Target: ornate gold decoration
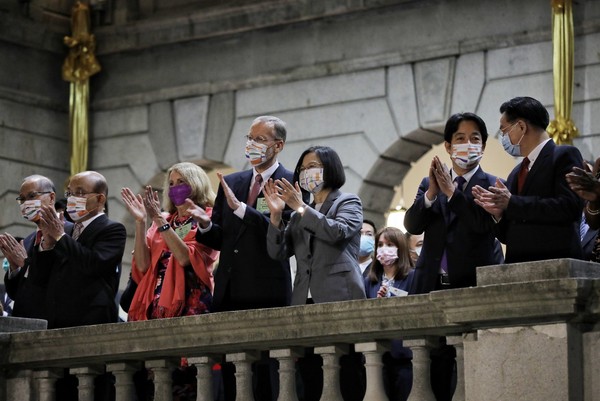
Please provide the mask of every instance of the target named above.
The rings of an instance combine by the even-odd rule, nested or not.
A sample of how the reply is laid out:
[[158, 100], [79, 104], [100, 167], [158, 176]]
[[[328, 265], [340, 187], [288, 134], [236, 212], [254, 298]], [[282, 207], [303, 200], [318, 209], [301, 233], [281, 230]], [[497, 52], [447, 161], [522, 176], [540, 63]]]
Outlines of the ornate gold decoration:
[[573, 138], [578, 137], [578, 130], [571, 118], [573, 98], [574, 52], [574, 36], [572, 10], [572, 0], [552, 0], [553, 57], [553, 70], [555, 117], [550, 123], [547, 130], [557, 144], [572, 144]]
[[88, 119], [89, 97], [89, 78], [100, 71], [101, 67], [94, 54], [96, 45], [94, 36], [91, 32], [91, 26], [89, 9], [87, 5], [77, 1], [72, 9], [72, 36], [65, 36], [64, 43], [70, 49], [62, 68], [62, 78], [70, 83], [69, 122], [71, 137], [71, 175], [87, 170], [88, 154]]

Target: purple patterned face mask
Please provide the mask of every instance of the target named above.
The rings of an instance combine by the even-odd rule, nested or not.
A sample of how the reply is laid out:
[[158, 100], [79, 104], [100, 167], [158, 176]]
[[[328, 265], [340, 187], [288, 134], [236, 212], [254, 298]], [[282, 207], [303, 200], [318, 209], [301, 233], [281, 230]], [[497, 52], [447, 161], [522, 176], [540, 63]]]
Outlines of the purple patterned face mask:
[[179, 206], [185, 203], [186, 198], [190, 197], [192, 193], [192, 189], [190, 185], [185, 183], [169, 187], [169, 194], [168, 192], [169, 197], [175, 206]]

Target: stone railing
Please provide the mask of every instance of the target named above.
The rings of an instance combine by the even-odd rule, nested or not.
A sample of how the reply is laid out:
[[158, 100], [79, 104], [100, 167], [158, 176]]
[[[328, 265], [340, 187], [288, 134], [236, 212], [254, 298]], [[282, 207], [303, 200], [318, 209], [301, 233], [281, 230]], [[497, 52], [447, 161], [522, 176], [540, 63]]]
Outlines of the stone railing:
[[[429, 382], [429, 348], [440, 335], [456, 346], [458, 382], [454, 400], [480, 401], [485, 400], [600, 400], [600, 265], [567, 259], [556, 260], [479, 268], [477, 287], [434, 292], [424, 295], [212, 314], [202, 316], [62, 329], [4, 333], [0, 335], [0, 401], [51, 401], [55, 398], [53, 382], [68, 368], [79, 380], [79, 401], [93, 400], [93, 379], [98, 373], [111, 372], [115, 377], [116, 399], [122, 401], [134, 400], [132, 374], [143, 365], [154, 372], [155, 401], [171, 400], [171, 369], [184, 356], [198, 368], [198, 400], [212, 400], [211, 365], [224, 357], [236, 365], [237, 400], [253, 400], [250, 364], [265, 350], [279, 362], [280, 388], [279, 401], [296, 400], [294, 361], [308, 346], [323, 357], [324, 386], [322, 400], [340, 401], [338, 357], [346, 352], [351, 344], [365, 356], [367, 377], [366, 400], [385, 400], [381, 375], [381, 354], [387, 349], [389, 339], [404, 338], [404, 344], [413, 350], [413, 386], [409, 401], [434, 401]], [[10, 318], [0, 319], [0, 330]]]

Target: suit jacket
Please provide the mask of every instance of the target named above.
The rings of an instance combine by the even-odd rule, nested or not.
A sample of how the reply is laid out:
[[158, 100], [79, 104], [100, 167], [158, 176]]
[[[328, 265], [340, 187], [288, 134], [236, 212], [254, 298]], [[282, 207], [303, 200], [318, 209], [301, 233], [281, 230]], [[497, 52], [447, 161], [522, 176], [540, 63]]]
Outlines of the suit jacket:
[[[197, 241], [221, 252], [219, 264], [214, 273], [213, 310], [218, 311], [237, 310], [286, 306], [290, 304], [291, 290], [291, 278], [288, 260], [276, 261], [268, 257], [266, 243], [267, 229], [269, 225], [269, 214], [258, 211], [254, 205], [247, 205], [243, 220], [236, 216], [228, 205], [222, 187], [219, 187], [212, 214], [212, 227], [207, 233], [201, 233], [199, 229], [196, 236]], [[227, 175], [225, 179], [239, 201], [246, 202], [248, 196], [253, 173], [252, 169]], [[289, 181], [293, 182], [293, 173], [287, 170], [280, 164], [271, 177], [273, 179], [285, 178]], [[256, 201], [264, 197], [261, 192]]]
[[450, 288], [460, 288], [476, 285], [476, 267], [503, 263], [503, 258], [500, 244], [495, 240], [493, 230], [494, 221], [488, 213], [474, 203], [472, 192], [473, 186], [478, 185], [487, 188], [495, 182], [496, 177], [486, 173], [479, 167], [469, 181], [463, 192], [456, 190], [449, 202], [446, 195], [440, 192], [430, 208], [425, 207], [424, 197], [429, 185], [429, 178], [425, 177], [420, 184], [414, 204], [406, 212], [404, 224], [408, 232], [418, 235], [424, 232], [423, 246], [415, 267], [415, 276], [410, 290], [411, 294], [427, 293], [434, 290], [439, 280], [440, 264], [445, 249], [446, 251]]
[[507, 180], [507, 185], [512, 195], [501, 220], [496, 226], [495, 231], [499, 240], [506, 244], [506, 263], [511, 263], [559, 258], [569, 258], [582, 259], [582, 253], [579, 231], [579, 224], [583, 207], [583, 202], [576, 193], [571, 190], [566, 181], [565, 176], [575, 166], [583, 168], [583, 159], [578, 149], [571, 146], [557, 146], [551, 139], [542, 149], [526, 178], [520, 196], [517, 189], [517, 177], [521, 164], [517, 165], [510, 174]]
[[126, 228], [120, 223], [109, 220], [104, 213], [92, 221], [83, 231], [77, 241], [66, 234], [58, 241], [53, 249], [38, 254], [40, 262], [51, 269], [46, 296], [47, 304], [48, 328], [57, 328], [96, 324], [118, 322], [118, 316], [115, 298], [119, 282], [119, 267], [123, 256], [126, 239]]
[[343, 194], [338, 189], [330, 193], [321, 208], [320, 212], [309, 206], [302, 215], [294, 212], [287, 227], [283, 231], [269, 223], [267, 239], [267, 246], [269, 254], [273, 259], [284, 260], [295, 254], [297, 263], [297, 269], [292, 297], [292, 305], [306, 304], [309, 287], [314, 303], [331, 302], [365, 298], [364, 282], [359, 272], [357, 256], [360, 246], [360, 232], [362, 225], [362, 207], [360, 199], [355, 194]]
[[[38, 248], [34, 246], [37, 230], [28, 235], [24, 240], [24, 246], [27, 253], [27, 258], [23, 267], [16, 276], [10, 279], [7, 271], [4, 279], [7, 293], [14, 302], [12, 316], [19, 317], [43, 319], [47, 320], [46, 302], [47, 288], [51, 270], [50, 266], [40, 261]], [[67, 221], [64, 226], [66, 235], [71, 235], [73, 228], [73, 224]]]

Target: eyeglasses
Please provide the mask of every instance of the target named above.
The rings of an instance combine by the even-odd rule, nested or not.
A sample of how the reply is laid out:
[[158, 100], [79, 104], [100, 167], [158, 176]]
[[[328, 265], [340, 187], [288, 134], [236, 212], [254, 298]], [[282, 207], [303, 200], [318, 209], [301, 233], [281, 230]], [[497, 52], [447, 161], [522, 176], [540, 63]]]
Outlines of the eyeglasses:
[[85, 195], [94, 194], [98, 194], [95, 192], [85, 192], [80, 190], [75, 192], [66, 191], [63, 195], [67, 198], [72, 196], [79, 197], [84, 197]]
[[500, 127], [497, 133], [497, 136], [502, 136], [507, 135], [518, 122], [517, 120], [516, 122], [509, 126], [504, 129], [508, 131], [503, 131]]
[[37, 191], [30, 193], [24, 197], [22, 196], [17, 197], [16, 200], [19, 204], [23, 204], [24, 202], [29, 200], [33, 200], [40, 196], [40, 195], [52, 193], [52, 191], [45, 191], [43, 192]]
[[306, 166], [302, 166], [299, 168], [299, 172], [302, 172], [308, 169], [317, 168], [323, 168], [323, 166], [322, 164], [314, 163], [310, 163], [310, 164]]
[[276, 138], [267, 138], [263, 136], [259, 136], [254, 138], [249, 135], [244, 135], [244, 139], [245, 139], [248, 141], [253, 141], [262, 144], [266, 144], [272, 141], [279, 141], [282, 139]]

